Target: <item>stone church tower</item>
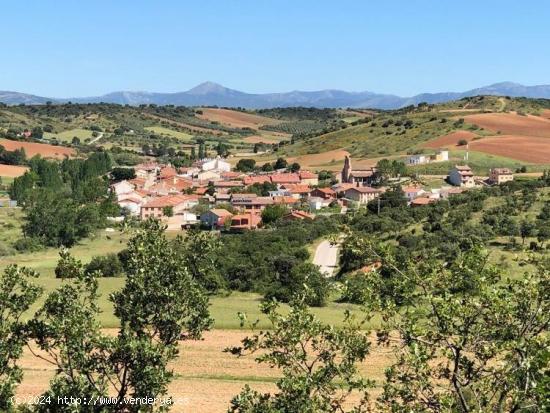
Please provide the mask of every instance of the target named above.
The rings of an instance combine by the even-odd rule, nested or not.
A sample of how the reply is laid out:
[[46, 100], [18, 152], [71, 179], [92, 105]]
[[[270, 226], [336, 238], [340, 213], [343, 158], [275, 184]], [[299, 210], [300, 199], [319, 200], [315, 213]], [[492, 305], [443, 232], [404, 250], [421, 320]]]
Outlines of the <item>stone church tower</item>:
[[344, 166], [342, 170], [341, 177], [342, 183], [349, 183], [352, 170], [351, 160], [349, 156], [345, 156]]

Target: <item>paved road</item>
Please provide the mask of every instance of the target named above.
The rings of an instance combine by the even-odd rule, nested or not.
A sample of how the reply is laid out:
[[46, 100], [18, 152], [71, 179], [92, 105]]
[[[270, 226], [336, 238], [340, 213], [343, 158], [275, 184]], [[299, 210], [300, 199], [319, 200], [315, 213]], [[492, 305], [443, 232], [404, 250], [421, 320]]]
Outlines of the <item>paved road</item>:
[[337, 266], [338, 253], [339, 245], [332, 245], [329, 241], [325, 240], [318, 245], [314, 256], [313, 263], [319, 266], [322, 273], [329, 277], [333, 276]]

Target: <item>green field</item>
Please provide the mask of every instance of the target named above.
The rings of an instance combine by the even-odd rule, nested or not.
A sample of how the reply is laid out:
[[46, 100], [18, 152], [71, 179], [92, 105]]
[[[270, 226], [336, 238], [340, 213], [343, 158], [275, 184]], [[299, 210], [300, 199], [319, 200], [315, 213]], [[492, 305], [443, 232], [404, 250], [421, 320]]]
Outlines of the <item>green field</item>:
[[74, 136], [78, 138], [83, 142], [87, 139], [92, 139], [92, 135], [93, 131], [85, 129], [78, 128], [74, 129], [68, 130], [62, 132], [56, 133], [44, 133], [44, 138], [51, 139], [55, 138], [59, 141], [67, 142], [71, 142]]
[[154, 133], [160, 135], [166, 135], [177, 138], [178, 139], [187, 142], [192, 141], [190, 140], [194, 137], [193, 136], [187, 133], [182, 132], [170, 129], [165, 127], [159, 126], [153, 126], [144, 128], [146, 130]]
[[4, 265], [5, 259], [4, 255], [13, 253], [12, 243], [21, 236], [21, 230], [22, 214], [20, 208], [14, 208], [0, 207], [0, 268]]
[[527, 164], [520, 161], [509, 158], [473, 151], [469, 151], [468, 160], [465, 160], [466, 151], [460, 150], [454, 150], [449, 152], [450, 161], [443, 162], [432, 163], [408, 167], [413, 171], [420, 174], [435, 175], [442, 175], [447, 174], [452, 167], [457, 164], [468, 164], [473, 170], [475, 174], [482, 175], [487, 175], [490, 169], [496, 167], [505, 167], [514, 170], [526, 165], [528, 172], [539, 172], [548, 167], [541, 165], [537, 165]]
[[7, 192], [14, 179], [15, 178], [11, 177], [0, 176], [0, 197], [5, 196], [7, 196]]

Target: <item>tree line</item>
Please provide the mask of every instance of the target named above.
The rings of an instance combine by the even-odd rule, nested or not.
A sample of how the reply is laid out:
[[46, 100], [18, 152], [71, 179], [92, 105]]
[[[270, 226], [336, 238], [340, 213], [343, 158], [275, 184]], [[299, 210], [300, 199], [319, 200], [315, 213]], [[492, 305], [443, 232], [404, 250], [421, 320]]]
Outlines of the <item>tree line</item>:
[[79, 240], [91, 234], [94, 230], [105, 226], [106, 217], [118, 215], [119, 209], [109, 189], [109, 180], [106, 175], [111, 169], [111, 158], [106, 152], [94, 152], [86, 159], [66, 159], [61, 162], [49, 161], [39, 157], [33, 157], [29, 162], [30, 170], [14, 180], [9, 190], [10, 196], [22, 206], [25, 213], [23, 232], [24, 237], [15, 243], [15, 247], [20, 250], [35, 250], [45, 246], [64, 246], [69, 247]]

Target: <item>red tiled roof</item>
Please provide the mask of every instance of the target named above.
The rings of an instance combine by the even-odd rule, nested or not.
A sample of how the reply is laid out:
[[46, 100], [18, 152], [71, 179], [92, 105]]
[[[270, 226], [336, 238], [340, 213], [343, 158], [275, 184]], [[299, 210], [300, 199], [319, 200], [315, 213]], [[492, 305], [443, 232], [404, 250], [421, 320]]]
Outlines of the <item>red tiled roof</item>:
[[142, 187], [145, 185], [146, 181], [146, 179], [144, 178], [134, 178], [129, 180], [128, 181], [128, 182], [138, 187]]
[[300, 177], [298, 174], [294, 173], [279, 173], [281, 174], [276, 174], [270, 175], [271, 179], [271, 182], [276, 183], [284, 184], [285, 183], [300, 183]]
[[170, 178], [176, 175], [177, 173], [177, 171], [172, 167], [165, 167], [160, 170], [159, 175], [160, 178]]
[[165, 196], [157, 197], [150, 200], [142, 207], [147, 208], [161, 208], [169, 206], [175, 206], [190, 200], [197, 199], [197, 196], [189, 195], [167, 195]]
[[298, 194], [302, 194], [309, 193], [311, 189], [308, 185], [294, 184], [285, 184], [281, 187], [292, 193]]
[[403, 192], [408, 193], [416, 193], [424, 190], [423, 189], [423, 188], [415, 186], [406, 186], [402, 188]]
[[318, 175], [309, 171], [300, 171], [299, 174], [300, 179], [314, 179], [318, 177]]
[[136, 189], [134, 192], [138, 193], [140, 195], [144, 196], [144, 197], [152, 194], [152, 192], [148, 190], [142, 189]]
[[356, 170], [358, 171], [353, 170], [352, 171], [350, 174], [351, 176], [360, 178], [363, 177], [371, 177], [376, 172], [373, 170]]
[[209, 211], [220, 217], [228, 217], [233, 215], [232, 213], [224, 209], [216, 208], [212, 209]]
[[356, 187], [356, 184], [352, 183], [341, 183], [334, 186], [333, 185], [333, 189], [337, 192], [343, 192], [348, 189]]
[[273, 199], [273, 203], [278, 204], [294, 204], [300, 201], [292, 197], [286, 196], [275, 196], [271, 199]]
[[243, 182], [241, 181], [218, 181], [214, 182], [214, 184], [215, 187], [241, 187], [243, 186]]
[[257, 176], [245, 176], [243, 179], [244, 184], [248, 186], [256, 183], [260, 183], [261, 184], [265, 182], [271, 182], [270, 176], [266, 175], [261, 175]]
[[419, 197], [421, 198], [417, 198], [411, 201], [411, 205], [420, 206], [427, 205], [436, 202], [436, 200], [431, 198], [423, 197]]
[[360, 186], [358, 187], [352, 187], [347, 189], [346, 191], [350, 190], [354, 190], [361, 193], [378, 193], [383, 192], [379, 189], [367, 186]]
[[243, 174], [239, 172], [229, 171], [225, 172], [223, 172], [221, 173], [221, 177], [225, 179], [233, 179], [241, 177]]
[[192, 183], [190, 181], [180, 178], [176, 178], [175, 176], [171, 178], [162, 179], [158, 182], [150, 187], [149, 189], [154, 192], [158, 192], [164, 190], [173, 190], [179, 192], [181, 192], [192, 187]]
[[335, 195], [335, 191], [333, 189], [329, 188], [316, 188], [311, 191], [311, 192], [316, 191], [318, 191], [328, 195]]

